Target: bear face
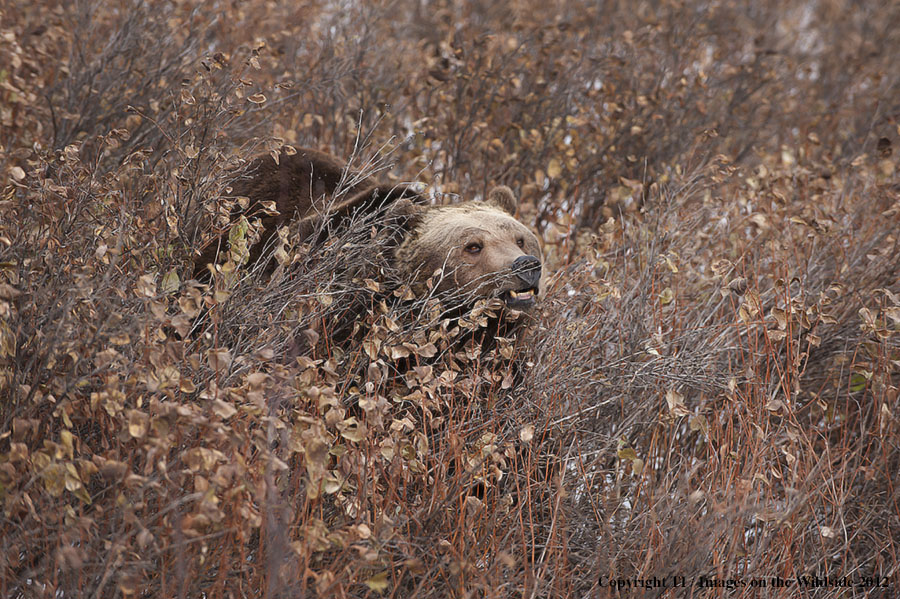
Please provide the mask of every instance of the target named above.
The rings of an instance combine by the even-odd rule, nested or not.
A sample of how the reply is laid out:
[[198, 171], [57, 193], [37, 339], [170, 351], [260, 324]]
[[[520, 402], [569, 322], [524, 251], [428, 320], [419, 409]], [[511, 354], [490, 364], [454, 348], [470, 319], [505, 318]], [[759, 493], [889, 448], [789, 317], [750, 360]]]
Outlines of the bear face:
[[485, 202], [470, 201], [459, 205], [426, 207], [418, 208], [418, 219], [396, 252], [396, 263], [402, 274], [415, 281], [421, 282], [434, 275], [435, 289], [440, 294], [451, 294], [462, 299], [499, 298], [510, 308], [525, 309], [533, 307], [541, 291], [542, 255], [539, 241], [533, 232], [514, 218], [515, 199], [508, 187], [498, 187], [491, 192]]

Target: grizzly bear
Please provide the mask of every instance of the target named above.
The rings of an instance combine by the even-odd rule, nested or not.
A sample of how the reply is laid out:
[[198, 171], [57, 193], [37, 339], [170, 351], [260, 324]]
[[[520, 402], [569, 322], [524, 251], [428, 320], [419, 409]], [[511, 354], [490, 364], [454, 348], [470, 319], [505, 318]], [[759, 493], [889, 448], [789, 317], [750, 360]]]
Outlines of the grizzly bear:
[[[409, 185], [389, 185], [351, 171], [336, 157], [311, 149], [298, 149], [292, 155], [282, 152], [278, 161], [268, 155], [257, 158], [249, 164], [244, 176], [232, 185], [234, 195], [248, 197], [247, 214], [261, 214], [262, 236], [249, 250], [249, 261], [259, 261], [265, 247], [281, 226], [295, 219], [302, 240], [316, 243], [360, 213], [375, 214], [399, 233], [393, 246], [392, 263], [397, 275], [423, 290], [430, 278], [430, 288], [439, 295], [457, 298], [460, 303], [483, 298], [498, 297], [509, 307], [521, 310], [533, 307], [541, 291], [542, 257], [540, 245], [535, 234], [515, 218], [516, 201], [512, 191], [506, 186], [495, 187], [483, 201], [468, 201], [453, 205], [431, 205]], [[195, 278], [208, 277], [210, 267], [224, 248], [224, 237], [207, 246], [195, 262]]]

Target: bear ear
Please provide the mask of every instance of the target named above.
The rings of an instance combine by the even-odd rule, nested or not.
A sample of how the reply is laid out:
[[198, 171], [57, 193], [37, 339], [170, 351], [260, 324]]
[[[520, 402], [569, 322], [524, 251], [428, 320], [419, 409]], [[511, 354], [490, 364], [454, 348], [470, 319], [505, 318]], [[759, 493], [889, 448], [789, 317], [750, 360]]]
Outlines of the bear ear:
[[422, 204], [416, 201], [416, 198], [407, 198], [405, 197], [392, 202], [385, 213], [386, 224], [390, 227], [404, 231], [409, 231], [419, 224], [426, 209]]
[[517, 201], [511, 189], [505, 185], [501, 185], [493, 188], [489, 193], [487, 199], [487, 203], [494, 205], [514, 216], [517, 208]]
[[395, 248], [401, 246], [407, 237], [422, 221], [423, 215], [427, 208], [413, 199], [404, 197], [393, 201], [385, 210], [382, 220], [383, 225], [380, 229], [380, 237], [387, 246]]

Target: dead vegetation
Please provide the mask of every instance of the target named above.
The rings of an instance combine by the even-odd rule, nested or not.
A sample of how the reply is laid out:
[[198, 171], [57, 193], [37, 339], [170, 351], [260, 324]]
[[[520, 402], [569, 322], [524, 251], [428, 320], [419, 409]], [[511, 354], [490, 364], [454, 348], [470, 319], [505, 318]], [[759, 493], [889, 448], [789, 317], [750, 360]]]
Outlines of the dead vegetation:
[[[507, 597], [664, 596], [664, 589], [615, 590], [610, 579], [744, 580], [747, 587], [693, 586], [684, 597], [887, 597], [897, 592], [900, 444], [898, 369], [900, 362], [900, 190], [894, 149], [900, 141], [900, 6], [887, 2], [564, 2], [478, 2], [268, 3], [11, 2], [0, 7], [0, 502], [0, 595], [7, 597]], [[540, 232], [555, 278], [538, 316], [525, 332], [482, 346], [472, 335], [496, 313], [491, 304], [449, 316], [434, 298], [414, 298], [385, 279], [377, 229], [362, 221], [310, 253], [286, 231], [272, 250], [283, 266], [270, 278], [240, 262], [241, 249], [255, 234], [253, 218], [230, 230], [234, 259], [210, 288], [187, 281], [195, 251], [226, 228], [232, 204], [226, 188], [248, 158], [285, 144], [321, 147], [393, 180], [426, 182], [437, 196], [470, 198], [504, 183], [521, 195], [521, 218]], [[797, 588], [796, 577], [852, 577], [860, 586]], [[772, 587], [773, 576], [795, 580], [793, 588]]]

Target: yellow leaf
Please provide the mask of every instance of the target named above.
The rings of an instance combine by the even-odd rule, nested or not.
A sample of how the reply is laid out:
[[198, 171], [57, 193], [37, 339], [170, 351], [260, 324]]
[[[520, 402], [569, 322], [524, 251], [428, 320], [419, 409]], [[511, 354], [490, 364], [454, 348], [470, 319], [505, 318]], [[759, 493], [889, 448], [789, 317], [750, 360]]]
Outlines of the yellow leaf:
[[50, 495], [54, 497], [59, 497], [65, 489], [65, 469], [62, 465], [53, 463], [47, 466], [41, 473], [45, 488]]
[[674, 299], [674, 293], [670, 287], [666, 287], [665, 289], [661, 291], [660, 296], [660, 303], [663, 305], [667, 305], [671, 303]]
[[626, 447], [618, 450], [617, 454], [619, 459], [631, 461], [637, 459], [637, 455], [634, 449]]
[[551, 159], [547, 167], [547, 175], [552, 178], [558, 178], [560, 175], [562, 170], [559, 160], [555, 159]]
[[640, 458], [636, 458], [631, 461], [632, 465], [632, 470], [634, 475], [640, 475], [643, 469], [644, 465], [644, 461]]
[[65, 483], [67, 490], [74, 491], [82, 485], [80, 477], [74, 464], [68, 461], [65, 465], [66, 473], [65, 475], [66, 479]]
[[128, 410], [128, 429], [131, 436], [135, 438], [141, 438], [145, 436], [148, 429], [149, 419], [149, 415], [137, 410]]
[[16, 353], [16, 335], [4, 320], [0, 320], [0, 358], [15, 357]]
[[666, 254], [665, 261], [668, 267], [672, 273], [678, 273], [679, 271], [673, 259], [673, 256], [677, 261], [677, 255]]
[[164, 294], [169, 294], [177, 291], [180, 285], [179, 277], [175, 269], [170, 269], [164, 276], [161, 283], [161, 292]]
[[365, 581], [365, 584], [372, 590], [379, 593], [383, 593], [388, 587], [388, 575], [387, 570], [376, 575]]
[[73, 459], [74, 451], [74, 435], [69, 431], [64, 429], [60, 433], [60, 439], [62, 444], [69, 459]]

